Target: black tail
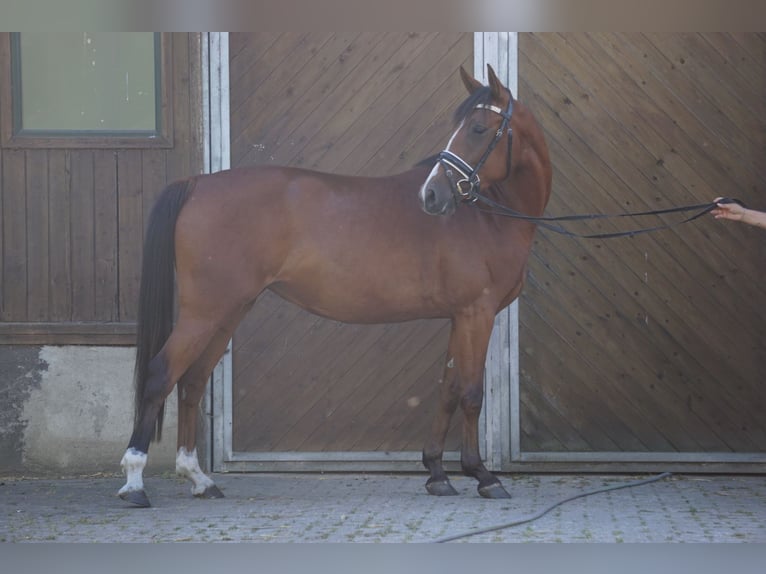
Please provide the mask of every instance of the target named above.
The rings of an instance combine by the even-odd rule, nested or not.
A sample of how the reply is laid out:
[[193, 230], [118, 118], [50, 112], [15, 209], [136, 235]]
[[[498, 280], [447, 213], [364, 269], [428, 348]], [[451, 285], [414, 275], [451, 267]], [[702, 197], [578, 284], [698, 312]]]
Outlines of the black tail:
[[[150, 361], [157, 355], [169, 337], [173, 327], [174, 303], [175, 230], [177, 217], [189, 195], [192, 180], [184, 180], [170, 184], [164, 189], [153, 208], [149, 217], [144, 245], [138, 309], [137, 332], [137, 349], [134, 375], [135, 389], [135, 425], [139, 423], [143, 414], [143, 401], [148, 375]], [[164, 402], [158, 416], [152, 438], [157, 441], [161, 440], [165, 406]]]

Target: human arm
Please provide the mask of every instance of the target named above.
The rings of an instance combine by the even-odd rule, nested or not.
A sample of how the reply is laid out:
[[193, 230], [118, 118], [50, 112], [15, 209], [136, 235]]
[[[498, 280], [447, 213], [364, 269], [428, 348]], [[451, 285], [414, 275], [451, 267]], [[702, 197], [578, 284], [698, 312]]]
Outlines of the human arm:
[[740, 204], [735, 202], [723, 203], [717, 203], [721, 198], [715, 200], [717, 207], [711, 211], [712, 215], [717, 219], [725, 219], [742, 222], [747, 224], [766, 229], [766, 212], [763, 212], [746, 208]]

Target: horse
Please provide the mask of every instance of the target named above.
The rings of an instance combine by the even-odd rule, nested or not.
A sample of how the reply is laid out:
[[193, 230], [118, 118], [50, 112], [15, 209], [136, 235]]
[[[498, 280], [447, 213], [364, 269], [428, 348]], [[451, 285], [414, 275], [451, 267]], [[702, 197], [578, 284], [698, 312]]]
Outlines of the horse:
[[[508, 498], [509, 494], [481, 460], [478, 439], [478, 420], [483, 400], [483, 369], [495, 315], [520, 295], [536, 225], [531, 221], [505, 219], [470, 207], [477, 192], [524, 214], [540, 216], [550, 197], [552, 173], [545, 137], [533, 114], [511, 94], [488, 65], [488, 85], [483, 85], [461, 67], [460, 75], [469, 95], [455, 111], [456, 129], [443, 152], [403, 173], [378, 178], [338, 175], [290, 167], [250, 166], [191, 177], [166, 186], [152, 209], [146, 231], [139, 296], [133, 432], [120, 464], [127, 479], [117, 495], [135, 506], [151, 506], [142, 481], [150, 443], [161, 438], [164, 402], [176, 385], [178, 399], [177, 474], [190, 480], [194, 497], [219, 498], [224, 494], [200, 468], [196, 448], [196, 422], [201, 396], [215, 367], [239, 323], [265, 288], [315, 314], [338, 321], [365, 324], [401, 322], [421, 318], [450, 318], [451, 329], [438, 406], [421, 458], [428, 473], [426, 492], [438, 496], [457, 495], [442, 465], [443, 450], [450, 419], [460, 405], [462, 413], [461, 469], [478, 481], [478, 493], [485, 498]], [[174, 324], [174, 297], [177, 289], [177, 317]]]

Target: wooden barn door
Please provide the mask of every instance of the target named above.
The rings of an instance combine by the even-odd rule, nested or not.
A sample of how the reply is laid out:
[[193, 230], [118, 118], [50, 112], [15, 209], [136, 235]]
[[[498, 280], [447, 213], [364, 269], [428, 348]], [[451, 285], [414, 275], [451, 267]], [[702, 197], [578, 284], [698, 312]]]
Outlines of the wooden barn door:
[[[448, 322], [439, 320], [372, 326], [347, 325], [316, 317], [266, 292], [233, 336], [232, 371], [229, 469], [258, 469], [309, 468], [373, 468], [381, 461], [416, 468], [437, 400], [448, 335]], [[473, 67], [473, 35], [449, 33], [256, 33], [230, 35], [229, 55], [231, 134], [231, 165], [290, 165], [337, 173], [375, 176], [401, 172], [439, 149], [452, 133], [452, 113], [465, 94], [458, 73], [459, 66]], [[459, 431], [453, 423], [446, 449], [457, 450]]]
[[[623, 469], [690, 463], [704, 471], [704, 463], [730, 464], [729, 469], [766, 469], [766, 235], [759, 229], [707, 217], [671, 230], [627, 239], [575, 240], [541, 230], [536, 237], [527, 285], [520, 302], [520, 457], [523, 462], [619, 463]], [[764, 34], [521, 34], [519, 40], [519, 91], [544, 127], [554, 167], [554, 189], [548, 212], [554, 214], [634, 211], [708, 202], [718, 196], [736, 196], [759, 210], [766, 208], [766, 41]], [[609, 232], [658, 222], [648, 219], [572, 227], [574, 231]]]

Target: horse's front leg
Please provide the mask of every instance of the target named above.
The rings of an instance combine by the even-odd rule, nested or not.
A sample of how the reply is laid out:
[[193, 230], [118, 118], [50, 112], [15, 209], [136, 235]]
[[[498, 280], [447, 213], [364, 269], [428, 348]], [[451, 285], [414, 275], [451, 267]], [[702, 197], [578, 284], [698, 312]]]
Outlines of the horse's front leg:
[[455, 328], [453, 321], [444, 374], [441, 383], [440, 399], [438, 409], [432, 424], [431, 434], [423, 450], [422, 461], [430, 475], [425, 487], [429, 494], [440, 496], [450, 496], [459, 494], [450, 483], [443, 466], [443, 452], [450, 421], [459, 403], [459, 380], [455, 367], [454, 354]]
[[486, 469], [482, 461], [479, 448], [479, 440], [478, 423], [483, 401], [484, 388], [483, 379], [487, 349], [494, 321], [494, 315], [489, 313], [471, 312], [456, 321], [456, 334], [458, 345], [455, 356], [455, 365], [460, 381], [460, 405], [463, 416], [463, 426], [461, 456], [461, 466], [464, 474], [478, 479], [478, 491], [481, 496], [487, 498], [509, 498], [510, 496], [496, 476]]
[[457, 493], [449, 482], [442, 465], [443, 448], [451, 417], [459, 404], [463, 413], [463, 429], [461, 455], [461, 466], [465, 474], [479, 480], [478, 490], [481, 495], [488, 498], [509, 498], [508, 494], [494, 475], [488, 471], [482, 462], [479, 450], [478, 431], [478, 422], [483, 400], [483, 378], [485, 358], [494, 320], [493, 313], [472, 310], [458, 316], [453, 320], [439, 409], [434, 420], [431, 436], [423, 452], [423, 462], [431, 475], [426, 485], [428, 492], [437, 495], [453, 495]]

